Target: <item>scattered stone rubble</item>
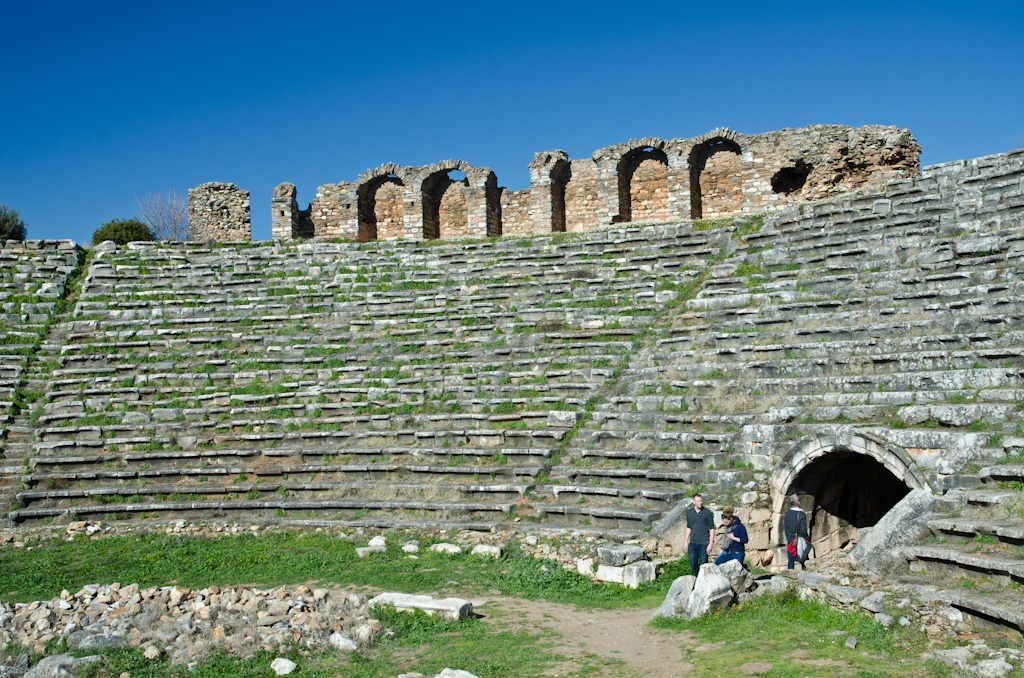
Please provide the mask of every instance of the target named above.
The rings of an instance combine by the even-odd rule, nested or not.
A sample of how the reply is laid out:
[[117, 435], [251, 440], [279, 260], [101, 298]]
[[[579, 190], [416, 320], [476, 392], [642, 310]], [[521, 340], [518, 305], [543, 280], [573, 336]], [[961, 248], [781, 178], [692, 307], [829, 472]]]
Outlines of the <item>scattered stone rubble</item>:
[[348, 651], [367, 646], [384, 630], [380, 622], [372, 618], [366, 596], [334, 592], [321, 588], [311, 590], [305, 586], [264, 590], [240, 587], [192, 590], [178, 586], [140, 588], [137, 584], [88, 585], [73, 594], [65, 590], [54, 600], [0, 605], [0, 636], [5, 644], [12, 642], [42, 654], [48, 641], [63, 637], [70, 648], [95, 651], [106, 647], [144, 647], [150, 659], [166, 654], [175, 663], [197, 661], [214, 651], [223, 650], [238, 656], [251, 656], [260, 646], [270, 651], [290, 642], [309, 647], [331, 646]]

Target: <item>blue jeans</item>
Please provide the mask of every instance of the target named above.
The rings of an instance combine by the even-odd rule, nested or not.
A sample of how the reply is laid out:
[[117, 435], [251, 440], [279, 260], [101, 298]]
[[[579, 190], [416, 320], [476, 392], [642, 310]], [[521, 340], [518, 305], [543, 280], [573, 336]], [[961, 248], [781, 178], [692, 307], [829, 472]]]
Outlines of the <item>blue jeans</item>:
[[[787, 549], [788, 563], [788, 570], [795, 570], [795, 563], [799, 562], [795, 558], [792, 554], [789, 554]], [[805, 566], [801, 563], [801, 569], [804, 570]]]
[[707, 548], [708, 544], [695, 544], [691, 542], [688, 547], [688, 555], [692, 573], [696, 577], [699, 572], [700, 565], [707, 563], [708, 559]]
[[745, 555], [745, 551], [724, 551], [714, 561], [715, 566], [720, 565], [732, 560], [738, 560], [742, 565]]

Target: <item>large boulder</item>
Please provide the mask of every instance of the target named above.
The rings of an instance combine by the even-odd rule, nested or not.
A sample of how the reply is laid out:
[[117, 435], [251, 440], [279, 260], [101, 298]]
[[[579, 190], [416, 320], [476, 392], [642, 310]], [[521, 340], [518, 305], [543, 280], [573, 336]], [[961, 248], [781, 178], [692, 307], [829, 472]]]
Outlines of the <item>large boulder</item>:
[[697, 578], [691, 575], [686, 575], [676, 579], [672, 584], [662, 604], [655, 612], [651, 619], [659, 617], [674, 618], [679, 614], [682, 614], [689, 597], [694, 587]]
[[905, 563], [899, 548], [917, 542], [925, 531], [929, 513], [935, 505], [935, 498], [929, 490], [917, 489], [910, 492], [886, 513], [850, 553], [850, 557], [859, 568], [882, 573], [891, 571]]
[[721, 571], [718, 566], [709, 563], [702, 565], [692, 591], [687, 601], [684, 611], [685, 616], [690, 619], [702, 616], [712, 609], [725, 607], [732, 603], [735, 597], [729, 580]]
[[722, 574], [729, 580], [731, 588], [737, 596], [750, 590], [753, 586], [754, 581], [752, 576], [749, 571], [744, 568], [741, 562], [736, 560], [730, 560], [718, 567]]

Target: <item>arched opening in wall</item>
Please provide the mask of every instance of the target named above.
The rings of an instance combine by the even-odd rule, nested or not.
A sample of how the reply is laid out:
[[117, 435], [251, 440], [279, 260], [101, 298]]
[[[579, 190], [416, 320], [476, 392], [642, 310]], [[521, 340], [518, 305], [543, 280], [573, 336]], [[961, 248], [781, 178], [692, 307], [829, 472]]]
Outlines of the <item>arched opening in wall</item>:
[[771, 184], [773, 191], [777, 194], [788, 195], [799, 192], [804, 186], [809, 175], [813, 169], [811, 165], [802, 160], [797, 160], [794, 166], [782, 168], [774, 174], [771, 180]]
[[468, 237], [468, 215], [466, 190], [469, 186], [468, 178], [465, 173], [459, 170], [442, 170], [431, 174], [422, 183], [423, 205], [423, 239]]
[[829, 553], [840, 549], [857, 536], [857, 529], [872, 527], [910, 491], [910, 487], [872, 456], [842, 449], [835, 449], [810, 462], [799, 471], [788, 488], [786, 495], [796, 494], [800, 496], [802, 508], [807, 512], [809, 529], [816, 558], [821, 558]]
[[691, 150], [690, 165], [691, 218], [696, 219], [713, 219], [741, 214], [743, 201], [742, 188], [742, 162], [740, 146], [736, 142], [722, 138], [715, 138], [698, 145]]
[[572, 176], [571, 166], [569, 162], [561, 161], [554, 166], [551, 171], [552, 228], [552, 232], [565, 232], [567, 220], [566, 209], [566, 188]]
[[394, 239], [400, 237], [404, 229], [403, 204], [404, 183], [398, 176], [390, 174], [374, 178], [361, 187], [358, 194], [359, 201], [358, 210], [359, 227], [357, 234], [357, 241], [364, 242], [381, 239]]
[[669, 217], [668, 200], [668, 160], [665, 151], [651, 147], [645, 147], [626, 154], [619, 161], [617, 171], [618, 176], [619, 210], [618, 217], [613, 221], [620, 222], [663, 220]]

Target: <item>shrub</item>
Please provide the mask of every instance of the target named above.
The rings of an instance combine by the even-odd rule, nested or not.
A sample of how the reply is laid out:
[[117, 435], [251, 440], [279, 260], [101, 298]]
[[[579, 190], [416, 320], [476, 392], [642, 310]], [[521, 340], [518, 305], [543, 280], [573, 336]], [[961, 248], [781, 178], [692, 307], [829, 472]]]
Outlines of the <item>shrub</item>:
[[10, 209], [5, 205], [0, 205], [0, 241], [7, 240], [17, 240], [21, 241], [26, 239], [26, 228], [24, 223], [19, 217], [19, 211]]
[[105, 224], [95, 231], [92, 236], [92, 244], [96, 245], [110, 239], [120, 246], [135, 241], [153, 241], [154, 237], [148, 226], [144, 223], [136, 219], [121, 220], [115, 219]]

